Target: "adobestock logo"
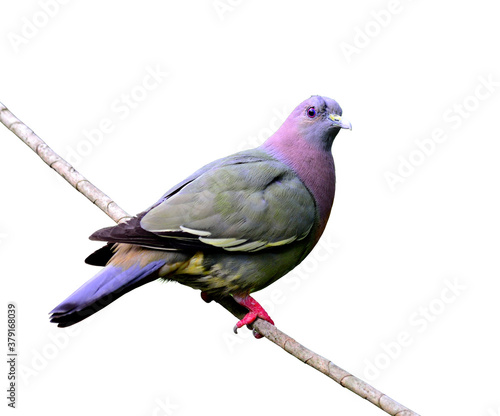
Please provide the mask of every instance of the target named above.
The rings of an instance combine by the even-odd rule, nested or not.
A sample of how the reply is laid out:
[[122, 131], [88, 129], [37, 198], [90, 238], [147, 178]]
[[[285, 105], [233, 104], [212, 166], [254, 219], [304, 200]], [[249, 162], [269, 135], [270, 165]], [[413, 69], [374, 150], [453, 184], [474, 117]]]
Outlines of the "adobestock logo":
[[175, 414], [180, 407], [178, 404], [172, 402], [168, 396], [163, 400], [158, 399], [160, 398], [155, 399], [155, 405], [156, 405], [151, 413], [151, 416], [171, 416]]
[[31, 358], [28, 364], [24, 360], [28, 358], [23, 356], [23, 361], [20, 362], [19, 370], [19, 374], [22, 381], [27, 386], [40, 374], [50, 367], [50, 363], [54, 362], [59, 357], [60, 353], [68, 348], [71, 344], [71, 340], [78, 336], [81, 332], [81, 328], [77, 327], [68, 327], [63, 329], [58, 329], [48, 333], [49, 340], [41, 349], [32, 349], [31, 354]]
[[34, 38], [38, 36], [42, 29], [46, 27], [52, 19], [56, 17], [59, 13], [62, 5], [69, 3], [69, 0], [40, 0], [38, 3], [40, 9], [37, 11], [30, 17], [23, 16], [21, 19], [21, 26], [17, 32], [10, 32], [6, 35], [15, 53], [19, 52], [21, 46], [26, 45]]
[[496, 410], [492, 408], [487, 409], [488, 413], [488, 416], [500, 416], [500, 405]]
[[[262, 307], [272, 316], [275, 311], [277, 306], [285, 304], [290, 297], [289, 292], [297, 292], [308, 279], [313, 278], [317, 273], [327, 262], [333, 258], [341, 245], [335, 241], [328, 235], [324, 235], [312, 252], [294, 269], [280, 279], [287, 287], [283, 288], [282, 286], [273, 287], [269, 287], [265, 293], [259, 301]], [[238, 347], [244, 344], [248, 340], [253, 338], [252, 331], [239, 331], [237, 335], [228, 330], [222, 334], [223, 341], [231, 355], [236, 352]]]
[[125, 92], [121, 93], [118, 97], [111, 102], [109, 108], [109, 115], [101, 118], [95, 127], [88, 129], [83, 129], [82, 133], [83, 137], [75, 146], [66, 146], [65, 158], [72, 166], [77, 167], [85, 158], [91, 154], [96, 147], [103, 143], [105, 136], [113, 133], [116, 129], [119, 123], [127, 119], [136, 109], [140, 107], [153, 91], [159, 88], [164, 82], [168, 75], [162, 68], [160, 63], [153, 67], [149, 66], [145, 66], [145, 73], [141, 81]]
[[385, 8], [377, 11], [371, 11], [370, 13], [371, 19], [366, 22], [362, 27], [355, 26], [352, 41], [348, 42], [341, 42], [339, 46], [347, 63], [351, 63], [353, 55], [358, 55], [371, 44], [373, 39], [377, 38], [391, 23], [396, 15], [399, 15], [404, 10], [404, 6], [400, 0], [390, 0]]
[[438, 147], [449, 139], [451, 131], [459, 129], [471, 116], [481, 108], [482, 103], [492, 97], [500, 86], [500, 81], [493, 80], [493, 73], [486, 76], [479, 76], [477, 84], [471, 93], [445, 110], [442, 115], [444, 125], [435, 127], [427, 137], [414, 140], [415, 148], [406, 155], [399, 155], [397, 158], [397, 166], [392, 170], [385, 171], [383, 175], [391, 191], [395, 191], [398, 186], [406, 182], [408, 178], [414, 174], [418, 167], [424, 165], [429, 158], [435, 153]]
[[407, 322], [409, 327], [399, 332], [390, 340], [380, 343], [378, 352], [369, 359], [364, 359], [364, 368], [363, 372], [364, 376], [367, 380], [372, 381], [380, 377], [383, 371], [389, 369], [392, 364], [403, 355], [405, 350], [416, 342], [419, 336], [427, 331], [438, 319], [442, 315], [446, 312], [451, 304], [455, 303], [467, 288], [460, 282], [456, 279], [452, 280], [446, 279], [443, 286], [438, 295], [409, 315]]
[[281, 110], [274, 108], [272, 110], [273, 116], [269, 120], [267, 127], [262, 127], [257, 133], [247, 137], [247, 139], [240, 142], [235, 150], [240, 151], [245, 150], [249, 148], [257, 147], [261, 145], [273, 134], [274, 134], [286, 119], [293, 109], [286, 104]]
[[238, 6], [240, 6], [243, 0], [213, 0], [212, 6], [221, 21], [225, 20], [226, 14], [234, 12]]

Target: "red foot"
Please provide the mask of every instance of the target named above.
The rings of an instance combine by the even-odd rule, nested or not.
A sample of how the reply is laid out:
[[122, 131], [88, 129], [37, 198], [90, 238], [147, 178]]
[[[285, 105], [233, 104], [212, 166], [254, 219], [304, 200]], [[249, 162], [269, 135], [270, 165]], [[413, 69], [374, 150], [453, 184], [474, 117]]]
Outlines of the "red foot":
[[[237, 330], [245, 325], [248, 325], [254, 322], [257, 318], [261, 318], [274, 325], [274, 322], [260, 304], [254, 299], [250, 296], [246, 296], [242, 297], [237, 295], [233, 295], [233, 299], [239, 304], [247, 308], [249, 311], [235, 326], [233, 329], [236, 334]], [[254, 336], [257, 338], [262, 338], [262, 335], [254, 331]]]

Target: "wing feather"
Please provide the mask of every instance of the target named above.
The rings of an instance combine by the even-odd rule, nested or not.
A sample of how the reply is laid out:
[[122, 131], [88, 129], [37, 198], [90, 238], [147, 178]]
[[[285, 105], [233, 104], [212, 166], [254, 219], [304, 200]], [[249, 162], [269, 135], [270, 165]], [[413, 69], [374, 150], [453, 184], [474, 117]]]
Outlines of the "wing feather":
[[306, 237], [318, 222], [316, 205], [310, 193], [294, 172], [285, 165], [261, 151], [253, 150], [251, 155], [243, 152], [213, 163], [202, 169], [165, 194], [159, 201], [146, 211], [124, 224], [97, 231], [90, 238], [110, 242], [125, 242], [163, 249], [206, 249], [252, 252], [284, 246]]

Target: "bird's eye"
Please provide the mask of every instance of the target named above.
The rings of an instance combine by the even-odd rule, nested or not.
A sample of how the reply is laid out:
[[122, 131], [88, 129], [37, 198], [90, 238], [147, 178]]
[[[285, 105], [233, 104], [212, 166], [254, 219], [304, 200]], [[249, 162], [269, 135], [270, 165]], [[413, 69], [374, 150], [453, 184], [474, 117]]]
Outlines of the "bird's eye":
[[316, 111], [314, 107], [309, 107], [307, 110], [307, 114], [309, 118], [314, 118], [316, 115]]

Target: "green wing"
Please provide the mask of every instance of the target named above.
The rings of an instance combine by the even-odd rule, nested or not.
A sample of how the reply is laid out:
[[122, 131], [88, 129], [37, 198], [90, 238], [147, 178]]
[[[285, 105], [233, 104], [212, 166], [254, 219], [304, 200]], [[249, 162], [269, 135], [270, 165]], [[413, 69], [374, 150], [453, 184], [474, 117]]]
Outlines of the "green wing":
[[225, 164], [206, 171], [183, 187], [178, 192], [150, 210], [141, 220], [140, 224], [143, 229], [166, 238], [176, 238], [197, 239], [204, 244], [222, 248], [228, 251], [256, 251], [272, 247], [288, 244], [307, 237], [317, 222], [317, 212], [314, 200], [308, 190], [293, 171], [277, 160], [267, 158], [245, 163]]

